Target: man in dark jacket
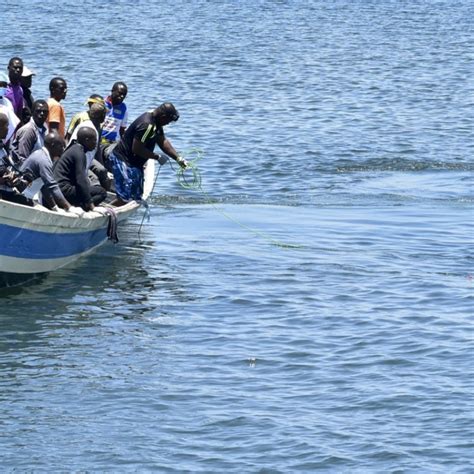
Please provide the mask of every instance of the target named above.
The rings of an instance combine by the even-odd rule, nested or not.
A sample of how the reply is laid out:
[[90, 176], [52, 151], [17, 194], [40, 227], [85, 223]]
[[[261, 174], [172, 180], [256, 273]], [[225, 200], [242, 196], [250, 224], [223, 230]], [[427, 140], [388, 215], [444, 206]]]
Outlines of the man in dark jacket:
[[86, 211], [94, 210], [94, 206], [100, 204], [106, 197], [107, 193], [100, 185], [90, 186], [87, 173], [87, 163], [86, 152], [94, 150], [97, 145], [97, 133], [93, 128], [85, 127], [78, 130], [77, 140], [70, 145], [55, 164], [54, 169], [54, 176], [59, 185], [62, 192], [67, 201], [73, 205], [81, 207]]
[[17, 165], [21, 165], [34, 151], [41, 149], [44, 144], [44, 138], [47, 130], [45, 124], [48, 115], [49, 109], [47, 102], [44, 100], [38, 100], [33, 105], [32, 116], [29, 122], [18, 130], [14, 136], [11, 148], [12, 158]]

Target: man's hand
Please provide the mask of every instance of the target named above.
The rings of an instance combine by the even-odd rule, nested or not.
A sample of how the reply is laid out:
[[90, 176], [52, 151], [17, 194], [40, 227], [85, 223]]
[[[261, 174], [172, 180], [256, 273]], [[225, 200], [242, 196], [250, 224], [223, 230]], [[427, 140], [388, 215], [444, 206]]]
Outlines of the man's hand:
[[180, 156], [177, 157], [176, 161], [179, 165], [181, 168], [186, 169], [188, 166], [188, 164], [186, 160]]
[[85, 211], [80, 207], [78, 207], [70, 206], [67, 212], [68, 212], [75, 215], [79, 217], [83, 215]]

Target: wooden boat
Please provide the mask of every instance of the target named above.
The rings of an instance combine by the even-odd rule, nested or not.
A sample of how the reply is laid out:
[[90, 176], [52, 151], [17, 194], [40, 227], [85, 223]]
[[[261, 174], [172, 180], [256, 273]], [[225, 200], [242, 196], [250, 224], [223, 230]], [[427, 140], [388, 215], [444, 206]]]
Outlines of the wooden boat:
[[[73, 214], [55, 212], [38, 205], [34, 207], [29, 207], [5, 201], [0, 200], [0, 287], [14, 285], [29, 277], [54, 271], [92, 252], [108, 240], [107, 232], [110, 216], [104, 213], [90, 211], [79, 217]], [[132, 201], [118, 208], [113, 208], [118, 223], [122, 222], [136, 212], [141, 203]], [[154, 179], [154, 160], [149, 160], [145, 169], [145, 175], [143, 199], [147, 199], [152, 191]]]

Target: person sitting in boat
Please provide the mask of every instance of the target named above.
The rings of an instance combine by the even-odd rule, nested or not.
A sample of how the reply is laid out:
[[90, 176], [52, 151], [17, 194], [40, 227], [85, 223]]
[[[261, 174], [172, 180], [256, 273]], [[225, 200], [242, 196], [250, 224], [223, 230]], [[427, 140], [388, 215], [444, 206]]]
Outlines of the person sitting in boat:
[[91, 185], [100, 185], [106, 190], [110, 189], [111, 181], [109, 178], [107, 169], [104, 166], [101, 161], [101, 156], [99, 144], [101, 133], [101, 127], [107, 112], [104, 101], [93, 103], [87, 113], [87, 119], [82, 121], [75, 129], [67, 146], [77, 140], [77, 133], [81, 128], [88, 127], [95, 131], [97, 135], [97, 145], [94, 150], [86, 152], [87, 161], [86, 165], [88, 171], [88, 175]]
[[93, 129], [89, 127], [83, 127], [78, 130], [77, 140], [72, 143], [61, 156], [54, 166], [53, 171], [54, 176], [57, 181], [64, 196], [72, 205], [81, 207], [86, 211], [91, 211], [106, 198], [107, 194], [104, 188], [99, 185], [90, 185], [87, 173], [87, 161], [86, 152], [95, 150], [97, 143], [97, 132]]
[[23, 67], [24, 67], [22, 59], [18, 57], [14, 57], [10, 59], [7, 69], [8, 69], [9, 82], [5, 96], [10, 100], [13, 106], [14, 111], [19, 120], [23, 119], [22, 118], [23, 108], [24, 103], [23, 90], [21, 86], [21, 78], [23, 71]]
[[26, 205], [33, 205], [32, 201], [21, 194], [21, 190], [27, 187], [32, 180], [24, 176], [15, 167], [9, 156], [9, 150], [8, 143], [6, 139], [8, 135], [10, 121], [8, 116], [4, 113], [0, 112], [0, 199]]
[[127, 126], [128, 118], [127, 106], [124, 102], [128, 92], [127, 85], [123, 82], [115, 82], [112, 87], [111, 93], [105, 100], [105, 104], [107, 108], [107, 115], [102, 128], [102, 137], [101, 141], [102, 145], [110, 145], [118, 141], [124, 134]]
[[104, 105], [104, 100], [102, 96], [98, 94], [91, 94], [87, 100], [86, 105], [88, 105], [88, 110], [86, 111], [79, 112], [73, 116], [69, 125], [67, 131], [65, 138], [67, 143], [69, 142], [74, 132], [78, 125], [85, 121], [90, 120], [90, 112], [92, 104], [100, 104]]
[[67, 83], [62, 77], [54, 77], [50, 82], [49, 86], [50, 92], [50, 98], [48, 99], [49, 113], [47, 120], [49, 131], [57, 130], [59, 134], [63, 137], [65, 136], [65, 130], [66, 120], [64, 108], [60, 103], [60, 101], [66, 98], [67, 92]]
[[7, 88], [8, 81], [8, 77], [6, 73], [0, 72], [0, 113], [4, 113], [7, 117], [9, 123], [7, 135], [4, 141], [6, 143], [8, 143], [14, 134], [16, 129], [20, 122], [14, 111], [13, 106], [9, 99], [5, 96]]
[[25, 160], [20, 169], [22, 173], [28, 174], [32, 180], [31, 184], [23, 191], [23, 195], [32, 200], [36, 198], [37, 193], [41, 191], [41, 201], [43, 205], [49, 209], [57, 210], [58, 207], [67, 211], [71, 208], [71, 204], [64, 197], [56, 180], [53, 175], [53, 162], [57, 160], [63, 152], [65, 147], [65, 141], [56, 131], [47, 133], [44, 139], [44, 146], [36, 150]]
[[34, 101], [33, 95], [31, 90], [33, 77], [36, 74], [31, 70], [24, 64], [23, 67], [23, 71], [20, 79], [20, 83], [23, 90], [23, 98], [24, 100], [21, 120], [22, 124], [27, 124], [31, 118]]
[[19, 166], [35, 151], [41, 149], [44, 144], [44, 138], [47, 130], [45, 124], [48, 115], [49, 109], [47, 102], [44, 100], [38, 100], [33, 103], [32, 116], [29, 122], [25, 125], [18, 129], [12, 141], [11, 148], [11, 154], [14, 162]]
[[161, 150], [176, 161], [184, 169], [188, 164], [176, 151], [171, 143], [165, 136], [163, 127], [179, 119], [179, 114], [172, 103], [163, 103], [158, 107], [139, 116], [127, 129], [115, 148], [110, 155], [110, 160], [114, 175], [117, 198], [111, 203], [116, 206], [120, 206], [132, 200], [140, 200], [143, 194], [144, 166], [149, 158], [158, 160], [160, 164], [165, 164], [168, 158], [154, 152], [155, 145], [159, 146]]
[[8, 116], [4, 113], [0, 111], [0, 180], [1, 180], [6, 171], [6, 168], [11, 165], [8, 159], [8, 153], [9, 151], [8, 146], [8, 142], [5, 138], [8, 136], [9, 126], [9, 120]]

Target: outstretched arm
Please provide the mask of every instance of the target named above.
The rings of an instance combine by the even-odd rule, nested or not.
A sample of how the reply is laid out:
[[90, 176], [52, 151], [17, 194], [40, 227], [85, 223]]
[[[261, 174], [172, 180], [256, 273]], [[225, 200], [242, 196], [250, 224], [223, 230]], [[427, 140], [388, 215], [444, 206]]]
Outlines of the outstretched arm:
[[186, 160], [179, 156], [177, 152], [174, 148], [171, 142], [163, 135], [157, 140], [157, 143], [161, 150], [176, 161], [182, 168], [186, 168], [187, 164]]

